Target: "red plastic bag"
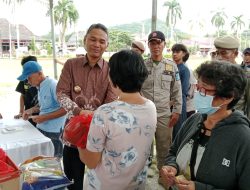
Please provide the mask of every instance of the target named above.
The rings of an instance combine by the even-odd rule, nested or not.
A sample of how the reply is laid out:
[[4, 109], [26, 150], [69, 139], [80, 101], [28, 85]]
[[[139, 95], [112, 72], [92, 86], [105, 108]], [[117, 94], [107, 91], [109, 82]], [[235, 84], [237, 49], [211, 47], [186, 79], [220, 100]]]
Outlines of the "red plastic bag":
[[7, 156], [5, 152], [4, 153], [3, 149], [0, 148], [0, 176], [8, 174], [15, 171], [16, 169], [7, 162]]
[[65, 126], [63, 134], [63, 139], [67, 142], [75, 146], [82, 148], [86, 148], [86, 146], [88, 134], [89, 129], [92, 118], [92, 115], [79, 115], [70, 119], [70, 120], [66, 126]]
[[6, 162], [6, 156], [7, 156], [3, 149], [1, 147], [0, 150], [0, 160]]

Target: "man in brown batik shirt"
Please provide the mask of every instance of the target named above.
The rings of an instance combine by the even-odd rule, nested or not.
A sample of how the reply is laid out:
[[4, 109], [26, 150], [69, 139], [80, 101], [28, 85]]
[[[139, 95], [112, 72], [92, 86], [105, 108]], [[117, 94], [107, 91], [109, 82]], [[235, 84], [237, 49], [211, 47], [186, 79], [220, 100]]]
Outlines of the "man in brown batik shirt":
[[[86, 56], [67, 60], [63, 68], [57, 87], [57, 93], [58, 99], [61, 105], [68, 113], [68, 118], [78, 115], [91, 113], [102, 104], [110, 102], [116, 99], [116, 95], [114, 94], [108, 78], [109, 68], [108, 63], [101, 57], [108, 46], [108, 30], [103, 24], [93, 24], [87, 31], [86, 35], [84, 38], [84, 45], [87, 52]], [[70, 190], [83, 190], [83, 178], [85, 165], [81, 162], [77, 148], [66, 144], [64, 146], [63, 156], [64, 170], [66, 175], [70, 180], [74, 180], [74, 183], [67, 188]]]

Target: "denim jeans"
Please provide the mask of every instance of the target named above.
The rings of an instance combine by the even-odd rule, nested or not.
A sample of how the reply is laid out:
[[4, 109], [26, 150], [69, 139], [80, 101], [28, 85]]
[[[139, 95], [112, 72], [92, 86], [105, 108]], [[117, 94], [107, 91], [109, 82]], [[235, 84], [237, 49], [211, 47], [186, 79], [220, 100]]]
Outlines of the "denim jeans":
[[47, 132], [40, 129], [39, 130], [40, 132], [47, 137], [50, 138], [54, 146], [55, 152], [54, 151], [54, 156], [57, 157], [61, 158], [63, 153], [63, 146], [62, 142], [60, 138], [61, 134], [61, 132], [57, 133]]

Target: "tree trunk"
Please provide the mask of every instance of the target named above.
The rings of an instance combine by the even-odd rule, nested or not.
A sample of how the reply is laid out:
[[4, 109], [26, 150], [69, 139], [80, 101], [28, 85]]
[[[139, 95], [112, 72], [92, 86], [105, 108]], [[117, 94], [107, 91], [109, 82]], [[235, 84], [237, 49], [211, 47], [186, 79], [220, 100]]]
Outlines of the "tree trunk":
[[157, 0], [152, 0], [152, 19], [151, 23], [152, 21], [151, 26], [151, 31], [155, 31], [156, 30], [157, 18]]
[[54, 78], [56, 79], [58, 78], [57, 73], [57, 69], [56, 56], [55, 41], [54, 26], [54, 19], [53, 4], [53, 0], [49, 0], [49, 6], [50, 4], [49, 9], [50, 13], [51, 27], [52, 43], [53, 57], [54, 73]]

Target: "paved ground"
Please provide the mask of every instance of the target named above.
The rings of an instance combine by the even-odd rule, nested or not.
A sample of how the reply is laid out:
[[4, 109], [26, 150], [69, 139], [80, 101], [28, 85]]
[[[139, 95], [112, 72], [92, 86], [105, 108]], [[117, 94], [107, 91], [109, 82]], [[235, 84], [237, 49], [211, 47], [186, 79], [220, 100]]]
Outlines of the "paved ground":
[[148, 171], [148, 176], [147, 180], [146, 189], [144, 190], [164, 190], [164, 189], [158, 182], [158, 175], [159, 177], [158, 170], [156, 165], [156, 161], [154, 158], [151, 166]]
[[[153, 162], [148, 172], [148, 175], [147, 182], [145, 190], [164, 190], [164, 188], [160, 185], [158, 183], [158, 170], [156, 166], [156, 162], [154, 159]], [[83, 190], [85, 190], [85, 187], [83, 187]]]
[[[158, 172], [156, 168], [156, 165], [154, 164], [153, 163], [148, 172], [149, 175], [147, 179], [147, 182], [145, 190], [164, 190], [164, 188], [160, 185], [158, 183]], [[85, 190], [86, 187], [83, 187], [83, 190]]]

